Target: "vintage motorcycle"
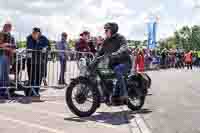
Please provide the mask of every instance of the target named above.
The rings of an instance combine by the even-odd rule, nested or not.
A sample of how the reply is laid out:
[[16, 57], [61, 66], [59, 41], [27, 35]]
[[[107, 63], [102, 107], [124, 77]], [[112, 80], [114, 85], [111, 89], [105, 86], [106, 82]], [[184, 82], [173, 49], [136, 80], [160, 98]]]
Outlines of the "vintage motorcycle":
[[[109, 106], [114, 106], [111, 101], [112, 91], [113, 93], [113, 88], [116, 82], [116, 77], [113, 71], [109, 69], [101, 69], [98, 64], [103, 60], [101, 59], [109, 58], [104, 55], [104, 56], [97, 57], [92, 61], [88, 61], [84, 58], [80, 58], [79, 66], [81, 70], [81, 75], [75, 79], [71, 79], [71, 83], [70, 84], [66, 90], [66, 102], [71, 112], [80, 117], [86, 117], [90, 116], [99, 108], [102, 103], [104, 103]], [[149, 89], [151, 85], [151, 81], [150, 77], [146, 74], [138, 73], [134, 73], [136, 74], [130, 74], [124, 75], [126, 80], [127, 87], [128, 97], [127, 101], [120, 105], [127, 105], [132, 111], [140, 110], [144, 104], [146, 96], [148, 95], [148, 89]]]

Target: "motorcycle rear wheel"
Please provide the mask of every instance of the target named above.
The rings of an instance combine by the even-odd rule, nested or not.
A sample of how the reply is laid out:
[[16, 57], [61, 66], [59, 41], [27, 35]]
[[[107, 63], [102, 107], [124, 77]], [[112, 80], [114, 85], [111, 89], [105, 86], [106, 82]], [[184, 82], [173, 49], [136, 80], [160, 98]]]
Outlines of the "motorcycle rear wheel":
[[[145, 102], [145, 98], [147, 98], [145, 96], [142, 96], [138, 97], [131, 97], [133, 98], [129, 97], [127, 105], [129, 109], [133, 110], [131, 111], [136, 111], [141, 109], [143, 106]], [[139, 103], [135, 104], [132, 102], [137, 100], [138, 102]]]

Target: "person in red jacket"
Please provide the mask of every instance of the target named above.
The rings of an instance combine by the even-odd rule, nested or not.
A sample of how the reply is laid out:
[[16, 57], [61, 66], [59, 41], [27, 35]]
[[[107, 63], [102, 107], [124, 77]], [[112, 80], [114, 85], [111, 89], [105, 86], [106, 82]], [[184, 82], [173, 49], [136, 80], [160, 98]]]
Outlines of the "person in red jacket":
[[76, 42], [75, 47], [76, 51], [81, 52], [90, 52], [89, 44], [88, 44], [90, 36], [90, 33], [88, 31], [84, 31], [84, 32], [80, 34], [80, 39]]
[[188, 69], [190, 69], [188, 68], [192, 69], [192, 52], [189, 51], [189, 52], [185, 54], [185, 63]]
[[140, 50], [137, 55], [135, 61], [135, 71], [138, 72], [144, 72], [144, 54], [142, 50]]
[[80, 34], [80, 38], [75, 44], [75, 50], [79, 53], [77, 55], [77, 59], [79, 59], [88, 55], [84, 54], [87, 52], [90, 52], [89, 42], [90, 34], [88, 31], [84, 31], [84, 32]]

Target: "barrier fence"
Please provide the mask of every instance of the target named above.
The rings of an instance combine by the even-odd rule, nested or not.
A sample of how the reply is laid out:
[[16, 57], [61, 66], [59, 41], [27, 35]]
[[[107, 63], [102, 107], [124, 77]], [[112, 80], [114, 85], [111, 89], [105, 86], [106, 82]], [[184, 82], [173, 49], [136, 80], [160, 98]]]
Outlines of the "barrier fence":
[[80, 59], [84, 57], [88, 60], [93, 60], [94, 57], [92, 53], [82, 52], [71, 51], [51, 50], [50, 51], [46, 49], [40, 50], [20, 49], [15, 52], [8, 52], [7, 53], [5, 49], [1, 49], [2, 52], [0, 56], [0, 91], [6, 91], [6, 93], [10, 95], [11, 92], [17, 90], [21, 90], [25, 91], [25, 96], [30, 96], [32, 92], [37, 95], [39, 88], [50, 88], [65, 87], [69, 83], [70, 79], [77, 77], [81, 72], [78, 64]]
[[[14, 92], [15, 90], [20, 91], [24, 91], [26, 96], [31, 96], [33, 92], [34, 94], [38, 94], [39, 88], [63, 88], [67, 86], [72, 78], [78, 77], [83, 71], [79, 68], [80, 59], [84, 57], [87, 60], [93, 60], [95, 56], [91, 53], [85, 52], [70, 51], [54, 50], [43, 49], [43, 50], [19, 49], [13, 51], [6, 49], [0, 49], [0, 93], [5, 92], [10, 95], [10, 93]], [[163, 62], [160, 58], [153, 58], [149, 63], [145, 63], [145, 70], [153, 70], [159, 69], [163, 66], [167, 67], [166, 64], [172, 66], [176, 66], [176, 60], [171, 63], [167, 60]], [[102, 69], [108, 64], [108, 59], [100, 63]]]

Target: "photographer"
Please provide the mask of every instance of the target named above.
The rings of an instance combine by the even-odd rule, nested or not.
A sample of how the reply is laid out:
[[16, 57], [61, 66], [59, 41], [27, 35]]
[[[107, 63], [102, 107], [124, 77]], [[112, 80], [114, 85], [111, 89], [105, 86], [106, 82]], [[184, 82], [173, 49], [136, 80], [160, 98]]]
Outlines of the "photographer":
[[6, 23], [5, 23], [3, 27], [3, 31], [1, 32], [5, 32], [3, 33], [7, 34], [5, 38], [5, 43], [7, 43], [12, 44], [10, 45], [14, 48], [16, 48], [16, 44], [15, 39], [11, 34], [12, 28], [12, 24], [8, 22]]
[[5, 42], [7, 42], [7, 37], [8, 37], [6, 33], [2, 32], [0, 32], [0, 98], [8, 98], [8, 93], [6, 93], [6, 90], [9, 85], [9, 77], [10, 67], [9, 69], [10, 65], [10, 60], [12, 56], [15, 51], [14, 50], [11, 46], [11, 44]]
[[27, 42], [26, 46], [28, 50], [28, 54], [30, 54], [30, 56], [28, 60], [27, 61], [28, 74], [30, 85], [34, 88], [31, 90], [27, 90], [26, 95], [27, 96], [37, 96], [39, 99], [40, 95], [39, 93], [41, 82], [42, 82], [42, 78], [46, 77], [47, 71], [46, 72], [47, 66], [47, 56], [46, 52], [43, 52], [43, 50], [47, 51], [49, 44], [49, 42], [47, 38], [41, 34], [41, 32], [39, 28], [33, 28], [32, 34], [27, 37]]
[[[11, 33], [12, 29], [12, 24], [10, 22], [6, 22], [3, 27], [2, 33], [3, 32], [5, 37], [4, 38], [4, 42], [10, 44], [9, 47], [15, 49], [16, 49], [16, 44], [15, 39], [12, 35]], [[16, 74], [16, 65], [15, 58], [16, 60], [16, 55], [14, 55], [13, 58], [10, 59], [10, 65], [12, 66], [10, 71], [12, 72], [10, 73]]]

